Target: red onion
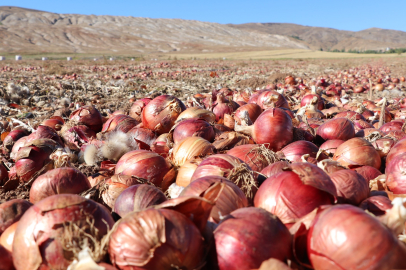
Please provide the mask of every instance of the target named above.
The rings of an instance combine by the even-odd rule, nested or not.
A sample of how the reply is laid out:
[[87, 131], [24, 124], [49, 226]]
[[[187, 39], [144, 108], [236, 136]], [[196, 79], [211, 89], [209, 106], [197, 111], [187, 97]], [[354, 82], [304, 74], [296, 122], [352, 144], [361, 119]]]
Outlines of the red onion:
[[72, 150], [79, 151], [81, 146], [86, 143], [87, 143], [96, 138], [96, 134], [93, 130], [88, 127], [84, 125], [77, 125], [79, 126], [74, 126], [69, 128], [69, 126], [63, 127], [62, 130], [61, 135], [64, 140], [65, 144]]
[[147, 97], [148, 98], [145, 98], [135, 101], [130, 109], [129, 114], [129, 116], [135, 119], [136, 121], [141, 122], [141, 116], [142, 112], [145, 107], [152, 99]]
[[76, 124], [82, 124], [87, 126], [94, 131], [97, 132], [101, 131], [103, 123], [101, 114], [100, 113], [94, 106], [90, 106], [86, 105], [73, 112], [70, 116], [70, 119]]
[[179, 122], [186, 119], [196, 118], [198, 119], [202, 119], [208, 122], [209, 123], [214, 123], [216, 119], [216, 117], [214, 113], [208, 110], [200, 108], [201, 107], [191, 107], [189, 108], [188, 108], [179, 115], [176, 121], [177, 122]]
[[386, 173], [386, 184], [390, 191], [391, 191], [395, 194], [406, 194], [406, 177], [405, 173], [406, 167], [406, 153], [396, 155], [387, 166], [385, 171]]
[[55, 130], [47, 126], [39, 125], [36, 131], [31, 134], [27, 137], [26, 143], [33, 141], [37, 139], [51, 139], [57, 143], [61, 145], [63, 145], [63, 143]]
[[308, 94], [304, 96], [301, 101], [300, 106], [303, 107], [311, 103], [314, 97], [317, 97], [318, 100], [317, 107], [318, 110], [323, 110], [324, 108], [324, 103], [320, 96], [316, 94]]
[[187, 161], [198, 157], [202, 157], [213, 154], [215, 150], [214, 146], [208, 141], [203, 138], [199, 137], [186, 137], [173, 147], [171, 158], [172, 163], [176, 166], [180, 167]]
[[121, 219], [111, 235], [108, 250], [112, 263], [121, 269], [170, 269], [174, 267], [189, 269], [197, 269], [203, 262], [203, 239], [197, 227], [193, 224], [191, 220], [181, 213], [172, 210], [160, 209], [158, 210], [150, 208], [139, 212], [132, 212]]
[[259, 116], [262, 112], [262, 111], [261, 107], [254, 103], [250, 103], [242, 106], [235, 111], [234, 117], [238, 124], [241, 124], [241, 119], [246, 111], [247, 114], [248, 112], [248, 115], [253, 124]]
[[360, 203], [359, 207], [364, 210], [368, 210], [368, 211], [376, 216], [381, 216], [385, 214], [387, 210], [391, 209], [393, 205], [392, 206], [391, 201], [388, 197], [382, 196], [371, 196]]
[[293, 126], [292, 121], [288, 114], [281, 109], [277, 108], [273, 108], [265, 111], [261, 114], [252, 126], [240, 126], [236, 125], [235, 130], [251, 136], [257, 144], [265, 144], [266, 147], [274, 151], [278, 151], [288, 144], [293, 140]]
[[397, 120], [393, 120], [393, 121], [386, 123], [383, 124], [379, 129], [384, 132], [388, 132], [394, 130], [399, 130], [401, 131], [404, 124], [404, 121]]
[[26, 147], [22, 147], [17, 154], [19, 159], [16, 159], [15, 168], [16, 166], [16, 173], [21, 181], [27, 182], [39, 171], [43, 169], [43, 173], [54, 166], [49, 162], [51, 161], [49, 157], [52, 152], [48, 151], [47, 149], [41, 148], [34, 146], [28, 146]]
[[157, 205], [167, 200], [166, 199], [165, 195], [157, 188], [153, 186], [145, 184], [141, 184], [137, 185], [134, 185], [124, 190], [117, 198], [114, 205], [114, 212], [123, 217], [127, 214], [133, 211], [140, 211], [154, 205]]
[[379, 154], [381, 158], [386, 157], [396, 142], [392, 139], [387, 138], [383, 138], [381, 139], [375, 140], [372, 144]]
[[380, 169], [381, 163], [381, 159], [378, 152], [375, 149], [369, 142], [364, 139], [360, 138], [354, 138], [345, 142], [338, 147], [332, 159], [338, 161], [341, 165], [346, 166], [351, 169], [354, 168], [367, 165]]
[[222, 216], [224, 216], [239, 208], [248, 207], [248, 201], [245, 195], [240, 188], [230, 181], [225, 178], [217, 176], [207, 176], [205, 177], [199, 178], [192, 182], [181, 192], [180, 197], [195, 196], [199, 196], [204, 193], [212, 186], [217, 183], [224, 183], [225, 185], [221, 192], [218, 196], [215, 206], [212, 208], [209, 220], [216, 223], [220, 222]]
[[[281, 151], [284, 155], [286, 159], [292, 162], [300, 162], [303, 160], [301, 159], [303, 155], [307, 154], [311, 157], [316, 158], [319, 149], [316, 145], [310, 142], [302, 140], [294, 142], [293, 142], [284, 147]], [[323, 153], [321, 153], [318, 159], [319, 161], [327, 158], [327, 156]]]
[[339, 118], [346, 118], [352, 121], [357, 120], [366, 120], [364, 116], [361, 114], [354, 111], [343, 111], [334, 116], [334, 119]]
[[388, 154], [386, 158], [386, 167], [390, 163], [393, 158], [402, 153], [406, 152], [406, 138], [404, 138], [396, 143], [392, 148]]
[[20, 219], [26, 211], [28, 209], [32, 206], [32, 203], [22, 199], [13, 199], [8, 201], [1, 204], [0, 205], [0, 235], [10, 226], [14, 223], [20, 220]]
[[256, 103], [264, 110], [271, 108], [285, 108], [289, 109], [289, 105], [287, 101], [284, 96], [275, 91], [271, 90], [268, 90], [261, 92]]
[[144, 150], [135, 150], [127, 153], [122, 156], [118, 162], [115, 170], [115, 174], [133, 175], [139, 177], [143, 178], [151, 182], [156, 186], [160, 187], [163, 178], [170, 169], [171, 167], [169, 163], [161, 156], [153, 152], [148, 151]]
[[3, 142], [3, 146], [9, 151], [12, 149], [15, 143], [16, 142], [21, 138], [26, 136], [30, 133], [27, 130], [23, 129], [14, 129], [16, 130], [12, 130], [6, 137]]
[[283, 171], [284, 168], [288, 168], [290, 164], [286, 161], [279, 161], [269, 165], [263, 169], [262, 169], [260, 173], [264, 175], [268, 178], [281, 172], [283, 172]]
[[50, 119], [44, 120], [41, 124], [41, 125], [50, 127], [57, 131], [59, 131], [62, 127], [64, 123], [63, 118], [62, 121], [60, 119], [56, 119], [54, 118], [55, 119]]
[[224, 118], [224, 115], [227, 114], [231, 115], [234, 111], [234, 109], [233, 104], [232, 104], [227, 100], [225, 99], [223, 95], [219, 94], [217, 97], [217, 105], [213, 108], [213, 112], [216, 116], [216, 120], [217, 122]]
[[369, 185], [367, 181], [359, 174], [354, 171], [350, 170], [341, 170], [328, 174], [335, 185], [337, 192], [339, 202], [343, 203], [347, 203], [355, 205], [359, 204], [369, 196]]
[[34, 181], [30, 190], [30, 202], [35, 203], [47, 197], [58, 194], [78, 194], [91, 188], [89, 181], [85, 175], [79, 171], [73, 168], [67, 167], [63, 167], [61, 168], [53, 169], [40, 176]]
[[189, 185], [192, 180], [192, 177], [195, 171], [202, 160], [201, 158], [196, 158], [198, 159], [193, 159], [186, 162], [180, 167], [177, 173], [176, 180], [176, 184], [179, 186], [185, 187]]
[[157, 138], [155, 133], [152, 130], [148, 129], [134, 127], [129, 132], [128, 130], [127, 135], [131, 137], [135, 140], [138, 145], [138, 148], [144, 150], [150, 150], [152, 143], [154, 143]]
[[294, 163], [290, 165], [290, 169], [272, 176], [265, 181], [259, 188], [254, 199], [254, 206], [263, 208], [279, 217], [283, 223], [291, 223], [295, 222], [300, 218], [309, 213], [319, 206], [334, 203], [336, 194], [336, 188], [328, 175], [322, 170], [313, 164], [307, 163]]
[[263, 145], [245, 144], [247, 145], [243, 145], [237, 146], [226, 152], [228, 153], [226, 154], [236, 157], [240, 159], [244, 162], [248, 164], [251, 169], [258, 172], [265, 168], [267, 166], [274, 162], [279, 161], [277, 155], [268, 149]]
[[[89, 235], [98, 242], [107, 233], [109, 228], [112, 228], [114, 222], [110, 214], [107, 209], [93, 201], [73, 194], [63, 194], [48, 197], [42, 200], [27, 210], [18, 225], [15, 233], [13, 245], [13, 259], [15, 267], [22, 270], [41, 269], [66, 269], [74, 258], [72, 252], [68, 252], [65, 241], [74, 246], [77, 245], [81, 250], [80, 242], [87, 238], [89, 244], [92, 243]], [[71, 223], [86, 231], [87, 235], [78, 230], [67, 231]], [[70, 237], [70, 241], [66, 238], [66, 234]], [[93, 230], [89, 229], [90, 226], [94, 228]]]
[[236, 210], [231, 213], [214, 231], [214, 236], [216, 248], [218, 265], [220, 270], [247, 269], [256, 269], [260, 267], [262, 262], [270, 258], [274, 258], [285, 262], [290, 257], [291, 247], [291, 236], [288, 230], [277, 217], [262, 209], [250, 207]]
[[345, 141], [350, 139], [354, 137], [355, 133], [354, 126], [352, 122], [346, 118], [337, 118], [326, 121], [325, 123], [318, 127], [317, 131], [317, 135], [324, 139], [325, 140], [330, 140], [334, 139], [339, 140], [343, 140]]
[[180, 122], [174, 127], [173, 134], [173, 139], [175, 144], [179, 143], [183, 139], [187, 137], [193, 137], [191, 136], [201, 137], [205, 139], [210, 142], [214, 141], [215, 134], [214, 129], [210, 124], [203, 120], [197, 119], [188, 119]]
[[9, 179], [8, 172], [5, 166], [1, 163], [0, 164], [0, 186], [3, 186], [8, 180]]
[[327, 141], [323, 143], [320, 147], [320, 149], [324, 150], [324, 152], [329, 154], [333, 154], [335, 153], [338, 146], [345, 142], [344, 140], [327, 140]]
[[[326, 209], [316, 216], [308, 233], [308, 253], [312, 266], [316, 269], [400, 269], [405, 268], [404, 258], [406, 254], [402, 243], [397, 240], [395, 235], [377, 219], [366, 213], [360, 208], [349, 205], [338, 205]], [[366, 241], [365, 235], [359, 233], [365, 232], [374, 237]]]
[[103, 125], [102, 130], [102, 132], [117, 131], [121, 131], [125, 133], [126, 133], [134, 127], [138, 125], [139, 123], [138, 121], [131, 117], [126, 115], [120, 114], [119, 115], [115, 115], [110, 117]]
[[15, 269], [13, 263], [12, 253], [7, 250], [6, 248], [1, 245], [0, 246], [0, 269], [3, 270], [13, 270]]
[[109, 179], [100, 185], [100, 196], [99, 200], [96, 201], [99, 202], [105, 206], [110, 210], [114, 207], [116, 199], [118, 198], [121, 193], [129, 187], [129, 186], [125, 184], [120, 182], [116, 182], [111, 179]]
[[359, 174], [364, 177], [364, 179], [368, 181], [368, 184], [370, 180], [374, 179], [380, 175], [382, 174], [379, 170], [373, 167], [369, 166], [361, 166], [363, 167], [359, 167], [352, 170], [354, 170]]
[[173, 146], [172, 135], [169, 133], [163, 133], [165, 134], [161, 134], [151, 145], [151, 151], [152, 151], [159, 154], [160, 155], [165, 158], [168, 157], [169, 151], [169, 150], [173, 148]]
[[386, 137], [387, 137], [391, 138], [397, 141], [403, 139], [406, 135], [406, 133], [400, 130], [393, 130], [386, 132]]
[[154, 131], [158, 134], [161, 134], [169, 132], [178, 117], [186, 108], [184, 104], [180, 100], [173, 96], [169, 95], [162, 95], [157, 97], [150, 102], [146, 106], [142, 112], [142, 119], [143, 127], [150, 129]]
[[[18, 221], [11, 225], [1, 234], [0, 239], [0, 245], [7, 249], [10, 252], [12, 252], [12, 246], [14, 238], [16, 228], [18, 224]], [[1, 263], [0, 265], [0, 269], [2, 269], [1, 267]]]

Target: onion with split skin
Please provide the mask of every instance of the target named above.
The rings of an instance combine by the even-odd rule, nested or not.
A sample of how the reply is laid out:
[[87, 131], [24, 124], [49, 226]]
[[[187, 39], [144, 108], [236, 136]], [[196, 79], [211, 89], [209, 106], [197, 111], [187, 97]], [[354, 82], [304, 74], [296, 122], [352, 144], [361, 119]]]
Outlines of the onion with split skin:
[[146, 106], [142, 112], [142, 119], [143, 127], [150, 129], [160, 135], [161, 134], [169, 132], [178, 117], [186, 108], [184, 104], [177, 98], [173, 96], [169, 95], [162, 95], [157, 97], [150, 102]]
[[220, 223], [214, 232], [214, 236], [216, 248], [218, 265], [220, 270], [247, 269], [256, 269], [260, 267], [263, 261], [273, 258], [284, 261], [291, 257], [291, 243], [292, 239], [288, 229], [285, 226], [277, 217], [262, 209], [252, 207], [235, 210], [228, 217]]
[[8, 201], [1, 204], [0, 205], [0, 235], [10, 226], [14, 223], [19, 221], [20, 219], [23, 215], [32, 205], [32, 203], [22, 199], [13, 199]]
[[134, 127], [138, 125], [139, 123], [138, 121], [131, 117], [126, 115], [120, 114], [116, 115], [113, 115], [104, 123], [102, 128], [102, 132], [117, 131], [121, 131], [125, 133], [126, 133]]
[[[281, 151], [284, 154], [285, 158], [291, 162], [301, 162], [302, 160], [302, 156], [306, 154], [307, 154], [311, 157], [316, 158], [317, 154], [318, 154], [319, 148], [314, 144], [310, 142], [303, 140], [298, 140], [300, 141], [293, 142], [284, 147]], [[327, 156], [323, 153], [321, 153], [318, 158], [319, 162], [320, 161], [327, 158]]]
[[145, 107], [153, 99], [146, 97], [148, 98], [145, 98], [135, 101], [130, 109], [129, 114], [129, 116], [135, 119], [136, 121], [141, 122], [141, 116], [142, 112]]
[[207, 122], [203, 120], [199, 119], [187, 119], [180, 122], [173, 127], [173, 140], [175, 144], [179, 143], [183, 139], [189, 137], [201, 137], [205, 139], [210, 142], [213, 142], [215, 137], [215, 132], [213, 126]]
[[127, 132], [127, 135], [131, 137], [135, 140], [137, 144], [139, 149], [144, 150], [150, 150], [151, 145], [154, 143], [157, 138], [155, 133], [152, 130], [148, 129], [133, 127], [135, 128], [133, 128]]
[[11, 151], [15, 143], [21, 138], [29, 135], [29, 133], [27, 130], [23, 129], [17, 129], [13, 130], [4, 138], [3, 145], [8, 151]]
[[275, 91], [271, 90], [266, 90], [261, 92], [256, 103], [264, 110], [271, 108], [283, 108], [290, 109], [287, 101], [283, 95]]
[[86, 105], [73, 112], [70, 116], [70, 120], [74, 122], [76, 124], [82, 124], [87, 126], [94, 131], [97, 132], [101, 131], [103, 124], [103, 122], [102, 117], [100, 113], [94, 106], [90, 106]]
[[203, 138], [199, 137], [188, 137], [183, 139], [178, 143], [174, 147], [172, 152], [171, 159], [174, 165], [179, 167], [183, 165], [187, 161], [199, 157], [203, 157], [207, 155], [214, 154], [215, 150], [214, 146], [208, 141]]
[[342, 140], [327, 140], [327, 141], [323, 143], [320, 147], [320, 149], [324, 151], [325, 153], [334, 155], [339, 145], [340, 145], [346, 141]]
[[265, 111], [260, 115], [252, 126], [243, 126], [235, 125], [235, 131], [243, 133], [252, 137], [254, 141], [258, 144], [265, 144], [266, 147], [274, 151], [278, 151], [288, 144], [293, 141], [293, 126], [292, 121], [290, 117], [284, 110], [277, 108], [272, 108]]
[[179, 122], [186, 119], [196, 118], [198, 119], [202, 119], [209, 123], [214, 123], [216, 119], [216, 115], [212, 112], [208, 110], [198, 107], [191, 107], [189, 108], [188, 108], [179, 115], [176, 121], [177, 122]]
[[253, 124], [262, 112], [262, 110], [260, 106], [254, 103], [250, 103], [245, 105], [244, 105], [237, 109], [234, 114], [235, 121], [239, 124], [241, 124], [241, 119], [243, 116], [245, 112], [247, 112], [249, 117]]
[[289, 167], [290, 163], [286, 161], [279, 161], [269, 165], [260, 171], [260, 173], [264, 175], [268, 178], [281, 172], [283, 172], [283, 169]]
[[361, 175], [354, 171], [350, 170], [341, 170], [328, 174], [335, 185], [337, 190], [337, 194], [339, 202], [343, 203], [347, 203], [355, 205], [358, 205], [369, 196], [369, 185], [367, 181]]
[[356, 171], [359, 174], [364, 177], [364, 179], [368, 181], [368, 184], [370, 180], [374, 179], [380, 175], [382, 175], [382, 173], [377, 169], [371, 166], [361, 166], [363, 167], [359, 167], [352, 170]]

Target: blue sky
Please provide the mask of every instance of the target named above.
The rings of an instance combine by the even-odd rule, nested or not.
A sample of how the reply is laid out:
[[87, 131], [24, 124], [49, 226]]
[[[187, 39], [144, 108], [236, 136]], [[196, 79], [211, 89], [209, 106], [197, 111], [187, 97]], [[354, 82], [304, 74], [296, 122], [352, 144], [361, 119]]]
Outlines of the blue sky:
[[293, 23], [311, 26], [329, 27], [344, 30], [357, 31], [373, 27], [406, 31], [406, 0], [390, 0], [384, 1], [368, 0], [346, 0], [334, 1], [328, 0], [290, 1], [280, 0], [276, 1], [254, 0], [215, 1], [211, 0], [202, 1], [184, 0], [133, 1], [129, 0], [112, 1], [78, 0], [57, 1], [43, 0], [1, 0], [0, 5], [7, 5], [36, 9], [58, 13], [92, 14], [99, 15], [114, 15], [157, 18], [176, 18], [223, 23], [274, 22]]

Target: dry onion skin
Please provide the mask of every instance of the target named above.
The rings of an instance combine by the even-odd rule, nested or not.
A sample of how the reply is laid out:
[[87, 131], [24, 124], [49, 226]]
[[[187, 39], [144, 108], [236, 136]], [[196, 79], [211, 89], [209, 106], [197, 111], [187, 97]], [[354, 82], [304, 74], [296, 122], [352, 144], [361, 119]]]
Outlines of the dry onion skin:
[[189, 137], [182, 139], [179, 143], [175, 145], [172, 152], [171, 159], [174, 165], [179, 167], [185, 164], [189, 160], [199, 157], [203, 157], [207, 155], [214, 154], [215, 150], [214, 146], [208, 141], [200, 137]]

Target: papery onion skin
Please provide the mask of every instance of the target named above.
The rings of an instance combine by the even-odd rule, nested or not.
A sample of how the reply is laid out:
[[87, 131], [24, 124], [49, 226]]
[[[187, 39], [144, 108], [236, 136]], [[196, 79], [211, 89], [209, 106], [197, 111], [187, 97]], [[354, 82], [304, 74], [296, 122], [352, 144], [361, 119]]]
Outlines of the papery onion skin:
[[139, 123], [138, 121], [131, 117], [126, 115], [120, 114], [118, 115], [113, 115], [104, 123], [102, 128], [102, 132], [117, 131], [121, 131], [125, 133], [126, 133], [134, 127], [138, 125]]
[[293, 171], [285, 171], [272, 176], [263, 182], [256, 194], [254, 200], [254, 206], [262, 208], [278, 216], [284, 224], [296, 222], [300, 218], [309, 213], [319, 206], [333, 204], [335, 200], [336, 190], [334, 185], [329, 176], [322, 170], [313, 164], [307, 163], [294, 163], [290, 165]]
[[114, 212], [123, 217], [127, 214], [133, 211], [140, 211], [145, 209], [150, 206], [157, 205], [167, 200], [164, 194], [157, 188], [153, 186], [145, 184], [140, 184], [129, 187], [120, 194], [117, 198], [114, 205]]
[[13, 270], [15, 269], [13, 263], [12, 253], [7, 250], [6, 248], [1, 245], [0, 246], [0, 270]]
[[189, 185], [192, 180], [192, 177], [194, 173], [201, 161], [201, 159], [194, 159], [184, 163], [179, 169], [177, 174], [176, 181], [177, 186], [181, 186], [185, 187]]
[[221, 218], [220, 216], [224, 216], [239, 208], [248, 207], [248, 201], [245, 195], [241, 189], [236, 185], [227, 179], [223, 177], [215, 176], [207, 176], [205, 177], [199, 178], [192, 182], [181, 192], [180, 196], [199, 196], [205, 192], [209, 188], [214, 184], [219, 182], [226, 184], [226, 185], [220, 194], [217, 200], [215, 205], [212, 209], [209, 220], [216, 223], [220, 222]]
[[394, 206], [391, 204], [391, 200], [387, 197], [383, 196], [371, 196], [360, 203], [359, 207], [364, 210], [368, 210], [368, 211], [376, 216], [381, 216], [385, 214], [387, 209], [388, 210], [390, 209]]
[[185, 119], [197, 118], [202, 119], [208, 122], [209, 123], [214, 123], [216, 119], [216, 117], [214, 113], [208, 110], [200, 108], [201, 107], [192, 107], [188, 108], [179, 115], [176, 121], [177, 122], [179, 122]]
[[339, 145], [340, 145], [346, 141], [343, 140], [327, 140], [327, 141], [323, 143], [320, 147], [320, 148], [329, 154], [334, 154]]
[[405, 173], [406, 167], [406, 153], [396, 155], [387, 166], [385, 171], [386, 173], [386, 184], [390, 191], [391, 191], [395, 194], [406, 194], [406, 177]]
[[394, 130], [402, 130], [402, 126], [404, 125], [404, 121], [394, 120], [393, 121], [386, 123], [383, 124], [379, 129], [384, 132], [388, 132]]
[[145, 179], [151, 182], [156, 186], [160, 186], [164, 176], [169, 171], [171, 167], [169, 163], [161, 156], [153, 152], [148, 151], [144, 150], [135, 150], [127, 153], [122, 156], [118, 162], [115, 170], [115, 174], [134, 175]]
[[195, 171], [191, 179], [193, 181], [199, 178], [206, 176], [218, 176], [228, 178], [228, 177], [233, 169], [243, 163], [239, 158], [226, 154], [216, 154], [208, 157], [203, 160], [199, 165]]
[[216, 246], [218, 266], [220, 270], [246, 269], [256, 269], [260, 267], [263, 261], [272, 258], [285, 261], [290, 257], [291, 243], [291, 236], [288, 230], [277, 217], [262, 209], [250, 207], [251, 208], [244, 208], [233, 211], [214, 231], [214, 237]]
[[71, 149], [77, 151], [79, 151], [81, 146], [85, 143], [87, 143], [96, 138], [96, 134], [93, 130], [88, 127], [84, 125], [79, 125], [71, 127], [67, 126], [65, 129], [65, 126], [62, 128], [61, 135], [64, 140], [65, 144]]
[[356, 171], [359, 174], [364, 177], [364, 179], [368, 181], [368, 184], [370, 180], [374, 179], [380, 175], [382, 174], [379, 170], [371, 166], [361, 166], [363, 167], [359, 167], [352, 170]]
[[260, 106], [254, 103], [250, 103], [245, 105], [244, 105], [239, 108], [235, 111], [234, 117], [238, 124], [241, 124], [241, 117], [243, 116], [243, 112], [247, 112], [253, 124], [262, 112], [262, 110]]
[[263, 169], [262, 169], [260, 173], [264, 175], [268, 178], [281, 172], [283, 172], [283, 169], [289, 167], [289, 162], [285, 161], [279, 161], [269, 165]]
[[118, 198], [121, 193], [129, 187], [129, 186], [119, 182], [115, 182], [110, 179], [109, 179], [103, 184], [102, 189], [101, 193], [100, 191], [101, 203], [105, 206], [110, 210], [114, 207], [116, 199]]
[[145, 107], [152, 99], [150, 98], [145, 98], [135, 101], [130, 109], [129, 114], [129, 116], [135, 119], [136, 121], [141, 122], [141, 117], [142, 111]]
[[3, 142], [3, 146], [10, 151], [12, 150], [14, 143], [18, 141], [19, 139], [28, 135], [29, 133], [27, 130], [23, 129], [14, 129], [16, 130], [12, 130], [6, 137]]
[[100, 113], [94, 106], [90, 106], [86, 105], [73, 112], [70, 116], [70, 119], [76, 123], [77, 124], [82, 124], [87, 126], [93, 130], [93, 131], [97, 132], [101, 131], [103, 123], [101, 114]]
[[[18, 224], [18, 221], [11, 225], [1, 234], [0, 239], [0, 245], [1, 245], [6, 248], [9, 252], [12, 252], [12, 246], [14, 238], [16, 228]], [[1, 263], [0, 265], [0, 269], [2, 269], [1, 267]]]
[[378, 152], [375, 149], [369, 142], [364, 139], [360, 138], [353, 138], [340, 145], [337, 149], [332, 159], [338, 161], [341, 165], [349, 167], [350, 169], [367, 165], [380, 169], [381, 163], [381, 159]]
[[343, 140], [345, 141], [355, 137], [355, 131], [354, 126], [352, 122], [346, 118], [335, 118], [337, 119], [332, 119], [325, 122], [325, 123], [318, 127], [317, 131], [317, 135], [321, 137], [322, 139], [327, 140]]
[[47, 172], [47, 167], [51, 168], [49, 156], [51, 153], [44, 150], [35, 146], [25, 147], [20, 149], [19, 151], [23, 151], [27, 148], [30, 148], [30, 155], [26, 158], [19, 159], [15, 164], [17, 175], [21, 181], [27, 182], [39, 171], [44, 168], [43, 172]]
[[8, 201], [1, 204], [0, 205], [0, 235], [10, 226], [14, 223], [20, 220], [20, 219], [23, 215], [32, 205], [32, 203], [22, 199], [13, 199]]
[[48, 120], [44, 120], [41, 125], [47, 126], [52, 128], [57, 131], [59, 131], [60, 130], [64, 123], [64, 122], [58, 119], [46, 119]]
[[[303, 155], [307, 154], [311, 157], [316, 158], [319, 148], [314, 144], [310, 142], [303, 140], [298, 140], [300, 141], [293, 142], [284, 147], [281, 151], [284, 155], [286, 159], [292, 162], [300, 162], [303, 160], [301, 159]], [[321, 153], [318, 159], [319, 161], [327, 158], [327, 156], [323, 153]]]
[[107, 233], [108, 228], [112, 228], [114, 221], [107, 209], [94, 201], [86, 199], [77, 195], [69, 194], [62, 194], [48, 197], [37, 203], [28, 210], [20, 220], [15, 233], [13, 245], [13, 259], [16, 269], [21, 270], [44, 269], [66, 269], [73, 260], [73, 256], [71, 254], [64, 252], [61, 241], [62, 232], [66, 229], [61, 225], [73, 222], [81, 227], [85, 224], [86, 219], [93, 218], [94, 222], [93, 226], [98, 229], [98, 235], [91, 235], [97, 240]]
[[[399, 242], [394, 234], [377, 219], [364, 212], [362, 209], [349, 205], [337, 205], [323, 211], [316, 216], [308, 233], [308, 253], [312, 266], [316, 269], [401, 269], [405, 268], [405, 264], [404, 260], [405, 254], [403, 244]], [[374, 236], [366, 241], [365, 235], [359, 233], [362, 232], [367, 232], [369, 236]]]
[[180, 213], [172, 210], [160, 209], [147, 209], [142, 211], [129, 214], [124, 217], [115, 228], [111, 236], [108, 248], [111, 262], [120, 269], [170, 269], [174, 266], [184, 269], [195, 269], [199, 267], [202, 262], [203, 256], [203, 239], [197, 227], [187, 217]]
[[[237, 146], [227, 151], [227, 154], [238, 158], [245, 162], [254, 171], [260, 171], [272, 163], [272, 161], [271, 160], [267, 160], [267, 156], [266, 158], [267, 152], [265, 148], [265, 153], [261, 148], [261, 146], [252, 144], [245, 144], [247, 145], [243, 145]], [[276, 154], [271, 154], [274, 155]]]
[[367, 181], [361, 175], [354, 171], [350, 170], [340, 170], [330, 174], [329, 175], [331, 179], [335, 185], [337, 190], [337, 194], [338, 198], [341, 203], [347, 203], [355, 205], [358, 205], [369, 196], [369, 185]]
[[89, 181], [85, 175], [79, 171], [73, 168], [69, 167], [63, 167], [51, 170], [40, 176], [34, 181], [30, 190], [30, 201], [34, 204], [39, 201], [45, 198], [53, 195], [62, 194], [78, 194], [91, 188]]
[[157, 138], [156, 134], [151, 130], [149, 129], [139, 128], [135, 127], [133, 128], [127, 132], [127, 136], [131, 137], [137, 142], [139, 149], [144, 150], [150, 150], [151, 145], [154, 143]]
[[391, 149], [386, 158], [386, 167], [390, 163], [393, 158], [402, 153], [406, 152], [406, 138], [404, 138], [397, 142]]
[[271, 90], [266, 90], [261, 92], [256, 103], [263, 109], [265, 110], [271, 108], [283, 108], [290, 109], [287, 101], [283, 95], [275, 91]]
[[306, 105], [311, 104], [312, 101], [314, 97], [316, 97], [318, 98], [317, 109], [319, 110], [323, 110], [324, 108], [324, 103], [320, 96], [316, 94], [308, 94], [304, 96], [301, 101], [300, 106], [303, 107]]
[[169, 132], [178, 117], [186, 108], [184, 104], [180, 100], [173, 96], [167, 95], [162, 95], [157, 97], [150, 102], [146, 106], [142, 112], [141, 118], [144, 127], [152, 130], [158, 134], [161, 134]]
[[181, 166], [187, 161], [199, 157], [203, 157], [207, 155], [214, 154], [215, 150], [214, 146], [208, 141], [203, 138], [199, 137], [188, 137], [183, 139], [173, 147], [172, 156], [172, 160], [175, 166]]
[[215, 135], [214, 128], [210, 124], [203, 120], [197, 119], [188, 119], [182, 121], [177, 124], [173, 131], [173, 139], [175, 144], [179, 143], [183, 139], [187, 137], [198, 136], [196, 137], [201, 137], [205, 139], [210, 142], [214, 142]]

